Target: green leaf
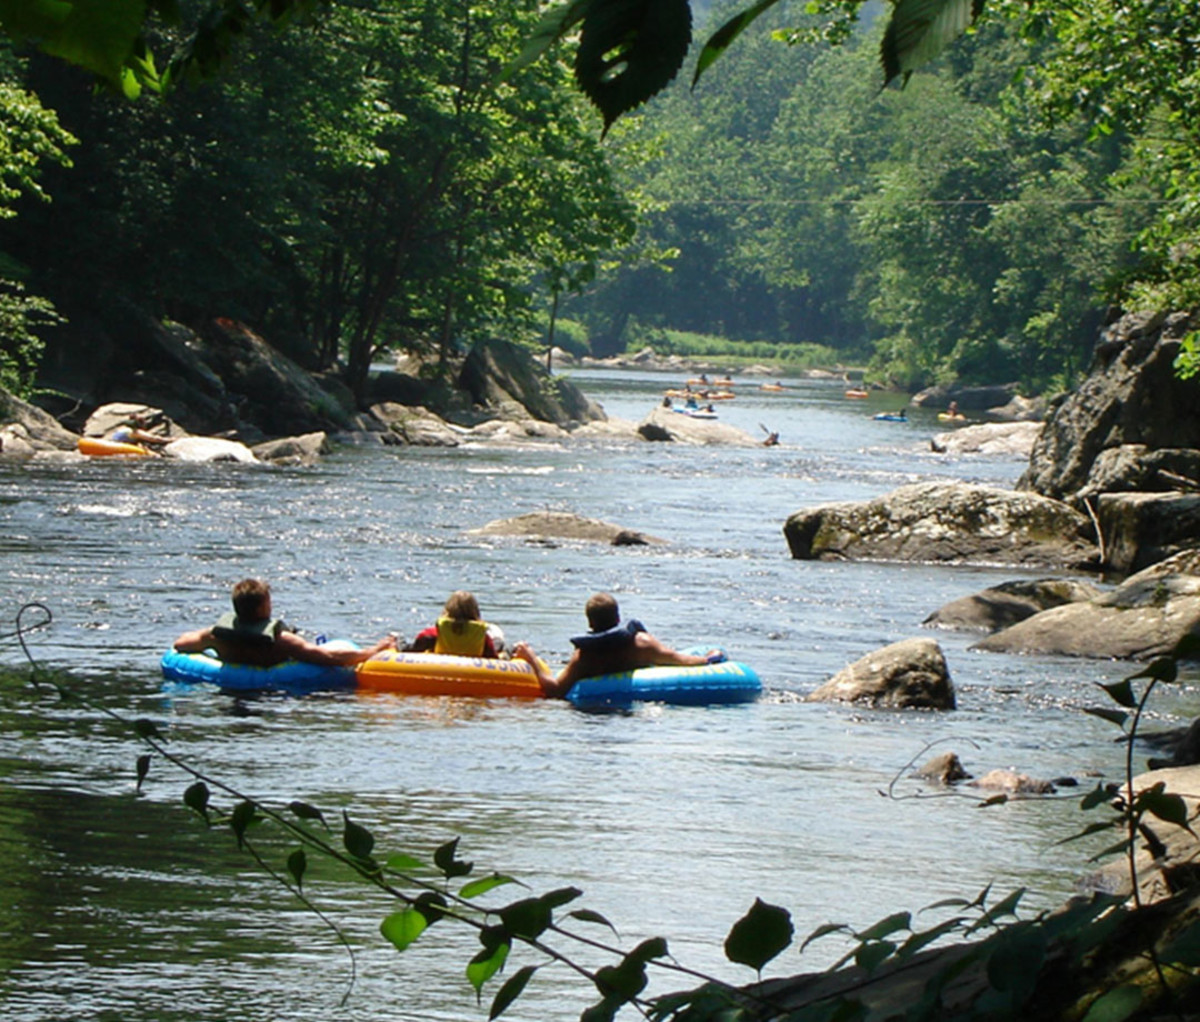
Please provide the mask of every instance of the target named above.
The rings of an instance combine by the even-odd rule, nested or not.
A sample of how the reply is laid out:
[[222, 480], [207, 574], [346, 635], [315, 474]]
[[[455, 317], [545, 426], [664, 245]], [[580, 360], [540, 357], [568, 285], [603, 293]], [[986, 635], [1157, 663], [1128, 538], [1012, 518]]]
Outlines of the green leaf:
[[442, 872], [447, 879], [468, 875], [473, 868], [473, 863], [457, 860], [456, 855], [459, 838], [455, 838], [436, 849], [434, 855], [434, 863]]
[[611, 930], [614, 934], [619, 936], [618, 932], [608, 919], [599, 913], [588, 909], [581, 909], [570, 912], [568, 917], [577, 919], [581, 921], [602, 925]]
[[876, 923], [864, 931], [855, 934], [856, 939], [865, 942], [882, 939], [901, 929], [911, 930], [911, 914], [907, 912], [898, 912]]
[[162, 736], [157, 727], [151, 720], [140, 718], [133, 722], [134, 731], [140, 739], [148, 739], [163, 740]]
[[386, 861], [386, 866], [389, 871], [400, 873], [407, 873], [428, 871], [429, 867], [428, 863], [408, 853], [397, 853], [388, 857]]
[[1091, 1004], [1082, 1022], [1122, 1022], [1135, 1014], [1141, 1006], [1143, 994], [1137, 986], [1127, 985], [1113, 989], [1102, 995]]
[[1066, 844], [1099, 832], [1111, 830], [1124, 825], [1124, 821], [1118, 817], [1092, 823], [1082, 830], [1061, 840], [1056, 844]]
[[542, 896], [541, 899], [548, 907], [552, 909], [560, 907], [582, 896], [582, 890], [574, 887], [566, 887], [553, 890]]
[[468, 899], [473, 898], [490, 891], [500, 886], [516, 882], [513, 878], [496, 873], [489, 876], [472, 881], [464, 885], [459, 892], [460, 897]]
[[737, 14], [718, 29], [704, 44], [698, 59], [692, 82], [693, 89], [705, 70], [723, 55], [736, 38], [761, 15], [777, 4], [780, 0], [759, 0], [755, 4]]
[[82, 67], [99, 75], [115, 85], [119, 85], [123, 67], [139, 40], [146, 11], [146, 0], [3, 0], [0, 4], [0, 23], [10, 35], [27, 38], [34, 42], [46, 53]]
[[1129, 708], [1136, 708], [1137, 700], [1133, 693], [1130, 678], [1111, 683], [1100, 685], [1117, 704]]
[[1080, 809], [1086, 811], [1101, 805], [1110, 805], [1118, 793], [1115, 785], [1098, 783], [1096, 787], [1082, 798], [1080, 804]]
[[978, 804], [975, 808], [986, 808], [1006, 804], [1010, 797], [1005, 793], [1001, 793], [989, 797]]
[[897, 953], [897, 958], [907, 958], [942, 937], [957, 930], [964, 921], [963, 917], [956, 916], [941, 923], [925, 931], [915, 932], [906, 940]]
[[518, 57], [507, 66], [502, 73], [501, 78], [506, 79], [539, 59], [549, 48], [560, 40], [581, 22], [593, 0], [571, 0], [571, 2], [552, 8], [544, 15], [527, 40]]
[[511, 947], [510, 943], [502, 942], [489, 949], [485, 947], [471, 959], [466, 968], [466, 975], [469, 981], [474, 988], [479, 999], [484, 984], [503, 968]]
[[203, 817], [207, 824], [209, 820], [208, 809], [210, 794], [208, 786], [203, 782], [198, 781], [190, 785], [184, 792], [184, 803]]
[[410, 907], [387, 916], [382, 922], [380, 928], [382, 935], [399, 950], [403, 951], [419, 938], [429, 924], [424, 914], [415, 908]]
[[369, 859], [374, 846], [375, 840], [372, 834], [366, 829], [350, 820], [347, 813], [343, 811], [344, 824], [343, 841], [346, 850], [353, 856], [360, 859]]
[[747, 965], [758, 971], [768, 962], [779, 954], [792, 942], [794, 930], [790, 914], [786, 909], [756, 899], [749, 911], [733, 925], [724, 943], [724, 950], [729, 961]]
[[1128, 837], [1101, 850], [1089, 858], [1088, 862], [1095, 862], [1113, 855], [1126, 853], [1132, 845], [1132, 840]]
[[324, 816], [320, 810], [306, 803], [298, 801], [292, 801], [287, 808], [298, 818], [304, 820], [317, 820], [329, 831], [329, 826]]
[[651, 959], [665, 957], [668, 951], [666, 942], [661, 938], [650, 938], [629, 952], [617, 966], [605, 966], [596, 971], [595, 980], [597, 988], [607, 1001], [611, 998], [619, 998], [625, 1002], [633, 1000], [645, 987], [648, 981], [645, 966]]
[[901, 74], [906, 82], [914, 69], [934, 59], [978, 18], [984, 6], [984, 0], [897, 0], [881, 46], [881, 57], [885, 78], [885, 86]]
[[501, 987], [493, 1001], [489, 1011], [489, 1022], [500, 1016], [521, 994], [531, 978], [537, 970], [538, 966], [525, 966], [515, 974]]
[[248, 801], [242, 801], [234, 809], [230, 817], [230, 825], [236, 836], [239, 848], [244, 846], [245, 831], [254, 820], [256, 811], [254, 804]]
[[415, 899], [415, 908], [424, 915], [427, 921], [431, 925], [444, 917], [447, 900], [439, 893], [432, 891], [425, 891]]
[[302, 889], [303, 877], [307, 868], [307, 861], [306, 854], [303, 848], [299, 848], [292, 852], [287, 859], [287, 868], [293, 879], [298, 889]]
[[1084, 707], [1084, 712], [1091, 715], [1104, 719], [1123, 728], [1129, 716], [1125, 711], [1104, 707]]
[[1176, 794], [1167, 794], [1160, 784], [1151, 789], [1140, 793], [1134, 798], [1134, 811], [1140, 813], [1147, 812], [1164, 821], [1189, 830], [1187, 805], [1183, 798]]
[[1140, 672], [1130, 676], [1135, 679], [1144, 677], [1168, 684], [1174, 683], [1177, 677], [1177, 663], [1174, 657], [1168, 656], [1154, 657]]
[[896, 945], [889, 941], [872, 941], [859, 947], [855, 954], [855, 961], [858, 966], [870, 974], [896, 951]]
[[138, 757], [136, 763], [136, 791], [140, 793], [144, 781], [148, 774], [151, 761], [151, 757], [147, 754]]
[[605, 132], [619, 116], [635, 108], [660, 91], [675, 77], [685, 57], [691, 38], [691, 10], [689, 0], [604, 0], [590, 4], [584, 17], [575, 63], [575, 76], [581, 89], [603, 114]]
[[820, 926], [810, 933], [803, 942], [800, 949], [801, 953], [811, 943], [828, 935], [839, 932], [852, 933], [851, 928], [845, 924], [836, 924], [828, 923]]

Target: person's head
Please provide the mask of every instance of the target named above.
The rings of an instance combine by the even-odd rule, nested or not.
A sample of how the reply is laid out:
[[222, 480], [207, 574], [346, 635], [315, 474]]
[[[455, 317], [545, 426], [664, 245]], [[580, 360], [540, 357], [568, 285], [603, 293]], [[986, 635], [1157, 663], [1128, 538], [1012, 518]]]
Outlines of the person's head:
[[235, 613], [240, 620], [253, 621], [269, 619], [271, 612], [271, 595], [269, 585], [260, 579], [247, 578], [237, 583], [233, 588], [232, 601]]
[[590, 597], [585, 605], [585, 612], [590, 630], [595, 632], [604, 631], [617, 626], [620, 621], [619, 609], [617, 601], [611, 594], [600, 592]]
[[466, 621], [479, 620], [481, 617], [477, 601], [473, 594], [467, 591], [454, 591], [447, 600], [444, 606], [444, 616], [453, 620]]

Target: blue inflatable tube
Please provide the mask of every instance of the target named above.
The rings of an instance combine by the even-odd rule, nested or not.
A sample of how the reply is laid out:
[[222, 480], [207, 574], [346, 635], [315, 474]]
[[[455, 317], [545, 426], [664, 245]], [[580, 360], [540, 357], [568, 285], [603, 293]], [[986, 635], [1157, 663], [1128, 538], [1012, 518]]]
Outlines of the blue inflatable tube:
[[690, 667], [663, 666], [643, 668], [581, 680], [571, 687], [565, 698], [578, 707], [628, 706], [635, 701], [650, 701], [681, 705], [737, 704], [756, 701], [762, 691], [762, 684], [758, 676], [750, 667], [736, 661], [724, 661], [719, 663]]
[[235, 692], [281, 691], [297, 694], [319, 691], [355, 688], [356, 680], [354, 667], [325, 666], [291, 661], [269, 667], [227, 663], [203, 653], [181, 653], [171, 649], [162, 655], [161, 668], [166, 681], [187, 684], [203, 683], [215, 685], [226, 691]]

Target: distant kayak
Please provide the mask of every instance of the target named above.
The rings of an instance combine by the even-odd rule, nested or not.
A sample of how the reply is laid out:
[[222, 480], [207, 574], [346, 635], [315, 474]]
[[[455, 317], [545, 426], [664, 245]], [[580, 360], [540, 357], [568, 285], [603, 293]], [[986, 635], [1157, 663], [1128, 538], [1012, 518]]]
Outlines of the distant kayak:
[[902, 412], [898, 413], [892, 413], [882, 412], [874, 415], [872, 418], [878, 421], [901, 422], [908, 422], [906, 414]]
[[864, 399], [870, 396], [868, 390], [858, 389], [847, 389], [845, 392], [845, 397], [855, 399]]

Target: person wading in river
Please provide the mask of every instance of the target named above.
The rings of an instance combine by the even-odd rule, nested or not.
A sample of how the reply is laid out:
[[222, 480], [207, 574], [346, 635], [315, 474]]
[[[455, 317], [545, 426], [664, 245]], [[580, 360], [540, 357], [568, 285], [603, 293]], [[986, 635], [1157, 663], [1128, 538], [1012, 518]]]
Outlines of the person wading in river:
[[213, 626], [183, 633], [174, 641], [174, 650], [182, 653], [214, 651], [222, 661], [258, 666], [273, 666], [289, 660], [327, 666], [352, 666], [384, 650], [396, 648], [396, 635], [388, 635], [367, 649], [333, 649], [307, 641], [272, 616], [271, 594], [268, 583], [257, 579], [244, 579], [235, 585], [232, 592], [233, 612], [223, 615]]
[[725, 660], [724, 652], [714, 649], [706, 655], [695, 655], [676, 651], [649, 633], [639, 621], [632, 619], [622, 626], [616, 599], [609, 593], [596, 593], [586, 602], [585, 609], [590, 631], [585, 635], [573, 637], [571, 641], [575, 648], [571, 658], [557, 677], [552, 676], [528, 644], [521, 641], [514, 646], [513, 655], [533, 665], [545, 695], [554, 698], [564, 698], [575, 682], [586, 678], [656, 665], [675, 666], [698, 666]]

